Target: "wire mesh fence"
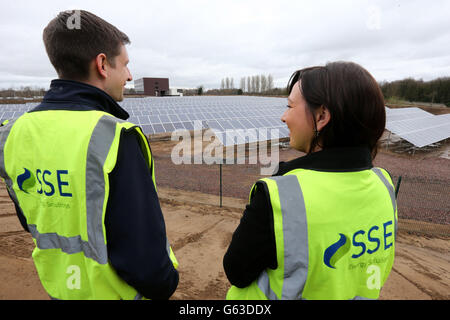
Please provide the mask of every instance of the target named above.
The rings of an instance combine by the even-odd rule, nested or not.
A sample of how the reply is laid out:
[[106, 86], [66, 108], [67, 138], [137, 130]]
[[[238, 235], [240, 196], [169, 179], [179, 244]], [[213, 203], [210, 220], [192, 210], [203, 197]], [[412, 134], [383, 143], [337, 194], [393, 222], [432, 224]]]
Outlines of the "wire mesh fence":
[[401, 181], [398, 192], [397, 201], [398, 208], [399, 228], [408, 231], [429, 235], [434, 235], [448, 237], [450, 236], [450, 177], [446, 176], [439, 178], [433, 177], [415, 176], [403, 175], [405, 176], [392, 176], [394, 183], [398, 184], [399, 178], [401, 177]]
[[[399, 224], [399, 230], [434, 236], [450, 237], [450, 161], [446, 159], [432, 160], [421, 160], [410, 158], [400, 158], [395, 155], [387, 154], [378, 154], [378, 160], [374, 165], [386, 168], [390, 173], [396, 187], [401, 176], [397, 199]], [[196, 164], [192, 163], [175, 165], [168, 154], [155, 154], [157, 184], [161, 186], [213, 194], [219, 196], [221, 192], [224, 197], [233, 197], [247, 200], [249, 192], [254, 182], [262, 177], [260, 173], [261, 164], [223, 164], [221, 177], [219, 164]], [[284, 158], [282, 151], [280, 160], [287, 158], [294, 158], [290, 155]]]

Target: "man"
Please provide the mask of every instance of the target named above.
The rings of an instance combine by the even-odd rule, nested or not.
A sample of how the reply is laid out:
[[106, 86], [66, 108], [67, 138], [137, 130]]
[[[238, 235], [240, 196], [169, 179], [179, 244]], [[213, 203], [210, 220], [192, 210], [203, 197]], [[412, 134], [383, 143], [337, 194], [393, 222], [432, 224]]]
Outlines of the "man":
[[60, 299], [168, 299], [178, 286], [177, 262], [167, 241], [164, 221], [157, 195], [152, 157], [148, 143], [140, 128], [124, 120], [130, 116], [115, 102], [123, 100], [124, 85], [133, 79], [127, 67], [128, 57], [125, 45], [130, 43], [129, 38], [115, 27], [88, 11], [60, 12], [44, 30], [43, 39], [50, 60], [58, 73], [59, 79], [53, 81], [41, 104], [29, 112], [0, 128], [0, 175], [4, 178], [22, 226], [31, 233], [36, 246], [32, 254], [41, 282], [51, 298]]

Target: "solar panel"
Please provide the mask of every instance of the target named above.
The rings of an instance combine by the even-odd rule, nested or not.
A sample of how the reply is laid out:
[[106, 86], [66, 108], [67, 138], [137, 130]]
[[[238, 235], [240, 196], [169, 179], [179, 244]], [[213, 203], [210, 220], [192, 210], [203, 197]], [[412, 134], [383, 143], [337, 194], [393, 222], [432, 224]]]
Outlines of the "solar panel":
[[1, 123], [6, 120], [9, 120], [20, 117], [21, 115], [37, 106], [40, 103], [27, 103], [23, 104], [0, 104], [0, 123]]
[[418, 119], [422, 118], [433, 117], [434, 115], [419, 108], [415, 107], [410, 107], [412, 108], [402, 108], [392, 109], [386, 108], [387, 122], [401, 121], [411, 119]]
[[392, 109], [386, 108], [387, 119], [386, 120], [386, 129], [406, 140], [419, 148], [441, 141], [450, 137], [450, 114], [440, 115], [437, 116], [417, 108], [412, 108]]

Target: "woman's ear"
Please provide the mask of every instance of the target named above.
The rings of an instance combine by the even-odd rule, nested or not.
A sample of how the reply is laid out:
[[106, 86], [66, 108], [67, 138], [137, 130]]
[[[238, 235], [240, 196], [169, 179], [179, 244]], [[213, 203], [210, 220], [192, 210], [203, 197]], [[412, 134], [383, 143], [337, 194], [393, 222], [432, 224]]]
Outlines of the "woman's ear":
[[329, 123], [331, 119], [331, 115], [329, 110], [325, 107], [323, 105], [317, 110], [316, 115], [316, 123], [317, 131], [319, 131], [319, 132]]

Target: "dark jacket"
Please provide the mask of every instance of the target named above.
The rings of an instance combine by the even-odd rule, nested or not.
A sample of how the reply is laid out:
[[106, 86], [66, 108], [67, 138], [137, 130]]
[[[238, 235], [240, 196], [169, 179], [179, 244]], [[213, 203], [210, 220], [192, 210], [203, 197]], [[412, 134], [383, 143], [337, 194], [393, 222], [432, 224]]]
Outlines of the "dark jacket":
[[[272, 209], [265, 184], [257, 183], [257, 187], [252, 196], [250, 202], [246, 207], [239, 225], [233, 234], [231, 242], [223, 260], [224, 269], [230, 283], [240, 288], [246, 287], [256, 280], [261, 272], [267, 268], [277, 269], [275, 237], [273, 226], [273, 216]], [[373, 168], [370, 149], [363, 148], [339, 148], [322, 150], [287, 162], [280, 162], [278, 170], [273, 176], [281, 176], [292, 170], [300, 168], [328, 172], [348, 172], [365, 170]]]
[[[151, 174], [140, 147], [139, 138], [135, 130], [129, 130], [122, 129], [116, 165], [113, 171], [109, 174], [110, 192], [105, 215], [105, 224], [108, 255], [109, 261], [120, 277], [146, 297], [152, 299], [168, 299], [174, 292], [177, 287], [179, 278], [178, 273], [174, 268], [166, 250], [166, 235], [165, 224], [157, 194], [153, 183]], [[125, 120], [129, 117], [128, 113], [123, 109], [107, 94], [103, 91], [90, 85], [74, 81], [64, 80], [53, 80], [41, 104], [29, 112], [38, 112], [48, 110], [58, 110], [83, 111], [96, 110], [106, 112], [118, 118]], [[26, 219], [16, 204], [16, 210], [23, 227], [28, 231]]]

